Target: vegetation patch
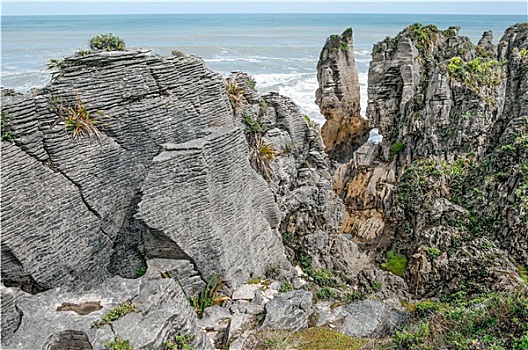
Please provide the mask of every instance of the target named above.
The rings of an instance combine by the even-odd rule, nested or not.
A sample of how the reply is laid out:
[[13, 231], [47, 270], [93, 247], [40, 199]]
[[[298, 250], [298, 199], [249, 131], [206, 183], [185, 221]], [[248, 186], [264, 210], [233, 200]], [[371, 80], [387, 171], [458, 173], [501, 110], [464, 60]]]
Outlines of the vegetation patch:
[[361, 339], [357, 339], [327, 328], [309, 328], [293, 334], [291, 337], [291, 341], [297, 343], [296, 350], [357, 350], [368, 341]]
[[203, 318], [203, 313], [206, 308], [212, 306], [219, 305], [227, 298], [224, 296], [219, 294], [220, 289], [223, 287], [223, 282], [214, 274], [210, 279], [207, 284], [202, 291], [195, 295], [187, 298], [191, 306], [195, 308], [198, 318]]
[[133, 350], [132, 346], [130, 344], [129, 340], [124, 340], [119, 337], [116, 336], [113, 341], [106, 341], [105, 344], [106, 347], [111, 350]]
[[437, 248], [433, 247], [425, 247], [424, 250], [427, 256], [430, 260], [434, 260], [440, 256], [441, 255], [441, 251]]
[[83, 102], [78, 98], [73, 104], [53, 102], [51, 107], [63, 121], [65, 129], [70, 136], [74, 139], [87, 137], [88, 138], [95, 138], [99, 140], [101, 139], [101, 134], [97, 127], [100, 121], [95, 118], [95, 114], [101, 115], [107, 117], [104, 113], [100, 112], [90, 113]]
[[179, 334], [175, 337], [170, 339], [164, 344], [166, 350], [194, 350], [192, 343], [195, 337], [194, 335], [187, 335]]
[[115, 321], [121, 317], [126, 315], [132, 312], [141, 312], [138, 310], [136, 305], [130, 302], [123, 302], [115, 307], [105, 314], [103, 316], [101, 321], [96, 321], [92, 324], [92, 328], [99, 328], [105, 325], [111, 325], [113, 321]]
[[403, 142], [398, 142], [391, 146], [390, 153], [391, 157], [393, 157], [399, 154], [404, 150], [405, 146]]
[[453, 299], [442, 302], [426, 302], [418, 303], [408, 323], [402, 331], [398, 331], [393, 338], [393, 344], [396, 349], [416, 350], [420, 349], [492, 349], [513, 350], [528, 349], [528, 305], [527, 290], [524, 289], [478, 296], [472, 299], [466, 299], [463, 294], [457, 294]]
[[406, 256], [402, 254], [398, 254], [391, 250], [387, 252], [387, 261], [381, 264], [381, 268], [382, 268], [398, 276], [402, 277], [406, 269], [408, 260]]
[[242, 87], [238, 86], [238, 85], [234, 79], [230, 79], [226, 80], [226, 91], [228, 95], [231, 107], [235, 113], [240, 110], [241, 107], [244, 99], [244, 91]]
[[457, 56], [450, 59], [447, 63], [447, 69], [450, 77], [470, 89], [480, 94], [484, 92], [483, 88], [493, 88], [497, 86], [501, 83], [503, 77], [502, 64], [497, 60], [485, 57], [478, 57], [470, 61], [465, 61], [461, 58]]
[[416, 47], [420, 52], [424, 52], [428, 53], [432, 51], [432, 48], [436, 40], [438, 40], [440, 31], [435, 25], [430, 24], [425, 26], [419, 23], [414, 23], [408, 27], [408, 31], [409, 31]]
[[286, 293], [294, 290], [293, 286], [289, 283], [285, 282], [283, 282], [280, 287], [279, 292], [284, 293]]
[[91, 50], [117, 51], [125, 51], [125, 44], [124, 40], [117, 36], [111, 33], [106, 34], [101, 34], [90, 38], [89, 43]]
[[1, 111], [0, 121], [1, 139], [3, 141], [13, 142], [14, 140], [14, 134], [12, 128], [12, 124], [11, 117], [8, 112], [4, 111]]

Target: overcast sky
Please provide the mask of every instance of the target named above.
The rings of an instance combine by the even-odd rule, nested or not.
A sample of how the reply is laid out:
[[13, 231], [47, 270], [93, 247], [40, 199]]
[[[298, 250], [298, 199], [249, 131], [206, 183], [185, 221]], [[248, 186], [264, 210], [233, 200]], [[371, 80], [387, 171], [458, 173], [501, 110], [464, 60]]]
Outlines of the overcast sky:
[[239, 0], [224, 1], [220, 0], [199, 0], [195, 1], [159, 0], [155, 2], [147, 2], [139, 0], [126, 1], [116, 0], [111, 2], [99, 0], [85, 1], [76, 1], [60, 0], [56, 1], [36, 0], [31, 1], [17, 0], [2, 0], [2, 15], [58, 15], [81, 14], [147, 14], [170, 13], [407, 13], [414, 14], [418, 13], [441, 14], [487, 14], [502, 15], [507, 14], [527, 16], [527, 0], [511, 0], [507, 2], [461, 0], [433, 1], [406, 0], [406, 2], [386, 0], [355, 1], [351, 0], [335, 0], [331, 2], [300, 0], [283, 1], [279, 0], [263, 1]]

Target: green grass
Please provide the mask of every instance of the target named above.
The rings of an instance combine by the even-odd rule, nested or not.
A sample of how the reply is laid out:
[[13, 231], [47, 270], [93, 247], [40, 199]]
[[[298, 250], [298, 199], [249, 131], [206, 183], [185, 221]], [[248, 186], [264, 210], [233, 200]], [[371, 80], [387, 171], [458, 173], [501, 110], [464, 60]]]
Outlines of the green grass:
[[408, 260], [406, 256], [401, 254], [397, 254], [392, 250], [387, 252], [387, 261], [381, 264], [382, 268], [398, 276], [402, 277], [406, 269]]
[[187, 335], [179, 334], [175, 337], [170, 339], [164, 344], [166, 350], [194, 350], [193, 345], [192, 347], [192, 342], [194, 339], [194, 335]]
[[362, 345], [366, 343], [366, 340], [354, 338], [349, 336], [327, 328], [309, 328], [293, 334], [290, 341], [296, 345], [295, 349], [300, 350], [359, 350]]
[[11, 118], [8, 112], [4, 111], [1, 111], [0, 122], [1, 136], [1, 140], [4, 141], [13, 142], [14, 140], [14, 134], [12, 130], [12, 125]]
[[218, 293], [223, 286], [223, 282], [214, 274], [210, 279], [207, 284], [202, 291], [197, 294], [187, 298], [191, 306], [195, 308], [198, 318], [202, 318], [204, 310], [208, 307], [220, 304], [224, 299], [224, 297]]
[[515, 350], [528, 349], [528, 298], [526, 287], [523, 289], [497, 293], [492, 293], [468, 299], [461, 294], [443, 302], [421, 302], [416, 305], [416, 309], [412, 314], [409, 322], [402, 331], [397, 331], [393, 338], [393, 344], [396, 349], [414, 350], [437, 349], [492, 349]]
[[447, 63], [447, 69], [450, 77], [476, 92], [480, 94], [484, 91], [483, 87], [493, 88], [499, 85], [503, 79], [502, 65], [499, 61], [489, 58], [478, 57], [470, 61], [465, 61], [461, 58], [457, 56], [450, 59]]

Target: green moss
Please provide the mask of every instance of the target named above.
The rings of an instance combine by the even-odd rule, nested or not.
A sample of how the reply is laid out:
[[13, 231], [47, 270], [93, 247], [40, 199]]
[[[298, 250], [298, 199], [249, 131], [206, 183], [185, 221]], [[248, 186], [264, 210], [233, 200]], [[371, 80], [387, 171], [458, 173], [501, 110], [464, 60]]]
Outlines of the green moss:
[[290, 283], [284, 282], [283, 282], [280, 287], [279, 292], [284, 293], [286, 293], [294, 290], [292, 285]]
[[333, 274], [325, 269], [320, 269], [316, 271], [311, 275], [311, 276], [316, 284], [322, 287], [333, 287], [337, 284], [333, 278]]
[[193, 346], [192, 348], [192, 343], [194, 339], [194, 335], [189, 335], [179, 334], [175, 337], [170, 339], [164, 344], [166, 350], [194, 350]]
[[382, 282], [375, 280], [374, 282], [373, 280], [371, 287], [372, 285], [372, 291], [375, 293], [379, 292], [381, 290], [383, 286]]
[[399, 154], [404, 150], [405, 146], [403, 142], [398, 142], [394, 144], [393, 144], [390, 150], [390, 155], [393, 157]]
[[346, 51], [348, 48], [348, 44], [345, 42], [341, 42], [340, 47], [341, 50]]
[[320, 300], [330, 300], [337, 299], [338, 297], [337, 293], [331, 289], [327, 287], [323, 287], [325, 288], [322, 288], [316, 292], [316, 297]]
[[425, 247], [424, 250], [427, 255], [429, 259], [434, 260], [440, 256], [441, 252], [438, 248], [432, 247]]
[[292, 335], [290, 343], [298, 345], [294, 349], [301, 350], [359, 350], [368, 340], [354, 338], [327, 328], [308, 328]]
[[392, 250], [387, 252], [387, 261], [381, 264], [382, 268], [398, 276], [402, 277], [406, 269], [408, 260], [406, 256], [402, 254], [397, 254]]
[[136, 273], [136, 277], [138, 277], [138, 278], [144, 275], [147, 271], [147, 267], [145, 266], [141, 266], [137, 269]]

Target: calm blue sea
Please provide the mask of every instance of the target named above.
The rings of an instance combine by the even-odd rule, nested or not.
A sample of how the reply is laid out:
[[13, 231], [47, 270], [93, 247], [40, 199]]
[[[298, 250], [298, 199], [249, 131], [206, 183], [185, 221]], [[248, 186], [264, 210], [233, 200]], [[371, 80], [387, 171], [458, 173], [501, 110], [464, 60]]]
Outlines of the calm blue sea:
[[40, 16], [4, 16], [1, 23], [2, 41], [1, 85], [21, 91], [45, 85], [49, 80], [49, 74], [44, 70], [49, 59], [71, 55], [80, 48], [87, 48], [89, 37], [97, 34], [111, 32], [125, 39], [127, 47], [151, 48], [155, 54], [167, 55], [174, 49], [203, 57], [208, 67], [225, 75], [236, 70], [248, 72], [255, 77], [259, 92], [277, 91], [294, 99], [301, 107], [303, 111], [319, 122], [323, 120], [314, 102], [314, 94], [317, 87], [316, 66], [320, 51], [329, 34], [339, 34], [349, 27], [353, 27], [356, 59], [362, 90], [362, 107], [366, 106], [366, 92], [367, 74], [372, 45], [388, 36], [394, 36], [407, 25], [417, 22], [434, 24], [443, 30], [452, 25], [461, 26], [460, 34], [468, 36], [476, 43], [485, 30], [493, 30], [497, 43], [507, 27], [515, 23], [526, 22], [526, 16], [440, 15], [327, 14], [183, 14], [177, 15]]

